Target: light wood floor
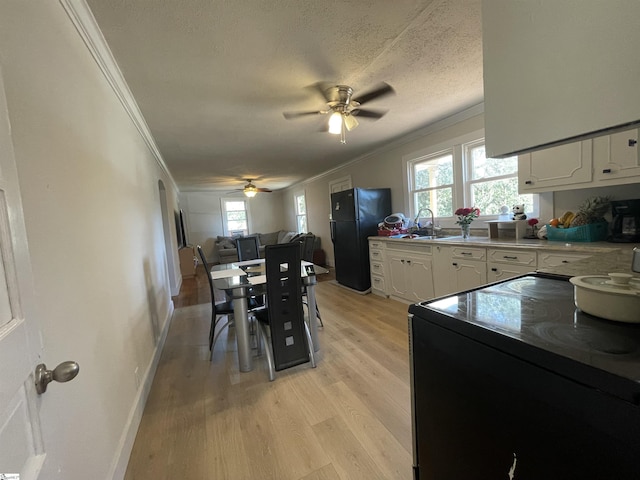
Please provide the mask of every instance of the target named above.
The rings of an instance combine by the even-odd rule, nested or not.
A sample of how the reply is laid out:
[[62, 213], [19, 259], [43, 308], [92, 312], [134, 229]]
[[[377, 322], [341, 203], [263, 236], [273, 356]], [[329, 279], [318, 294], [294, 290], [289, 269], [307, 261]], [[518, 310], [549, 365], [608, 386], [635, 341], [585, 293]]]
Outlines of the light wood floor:
[[222, 336], [216, 345], [213, 362], [209, 363], [207, 342], [210, 314], [208, 286], [203, 270], [199, 266], [197, 278], [184, 281], [180, 297], [175, 297], [176, 309], [127, 469], [125, 480], [159, 480], [180, 479], [199, 480], [226, 479], [329, 480], [412, 479], [409, 369], [408, 364], [407, 305], [372, 295], [358, 295], [338, 286], [327, 277], [316, 286], [318, 303], [325, 326], [320, 329], [321, 348], [317, 369], [305, 364], [277, 373], [276, 381], [268, 382], [265, 358], [254, 358], [255, 371], [240, 374], [238, 370], [234, 331]]

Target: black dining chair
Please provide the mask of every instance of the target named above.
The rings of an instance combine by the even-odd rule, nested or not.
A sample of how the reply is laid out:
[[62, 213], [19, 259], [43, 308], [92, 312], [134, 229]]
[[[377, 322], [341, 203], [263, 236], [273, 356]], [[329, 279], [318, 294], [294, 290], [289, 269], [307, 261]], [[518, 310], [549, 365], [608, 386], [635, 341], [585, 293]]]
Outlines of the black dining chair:
[[[308, 233], [300, 236], [301, 249], [301, 253], [302, 259], [309, 262], [313, 262], [313, 254], [316, 240], [316, 236], [312, 233]], [[316, 303], [316, 316], [319, 321], [321, 326], [323, 326], [323, 323], [319, 309]], [[305, 299], [307, 296], [306, 287], [303, 287], [303, 291]], [[309, 311], [309, 317], [311, 320], [311, 314]], [[308, 307], [308, 302], [304, 302]]]
[[[236, 241], [238, 256], [238, 261], [246, 261], [259, 259], [259, 249], [258, 238], [254, 236], [247, 237], [239, 237]], [[252, 288], [248, 288], [249, 300], [249, 306], [251, 311], [264, 307], [264, 295], [260, 293], [256, 293], [256, 289]]]
[[258, 238], [255, 236], [250, 236], [246, 237], [241, 237], [236, 240], [238, 259], [240, 261], [254, 260], [259, 258], [259, 251]]
[[[210, 361], [213, 357], [213, 353], [215, 342], [224, 329], [232, 325], [233, 323], [233, 306], [231, 301], [227, 301], [216, 303], [215, 296], [215, 292], [216, 290], [211, 277], [211, 267], [208, 262], [201, 246], [197, 244], [196, 248], [204, 266], [210, 289], [211, 303], [212, 310], [210, 331], [209, 334], [209, 348], [211, 352], [210, 357]], [[227, 320], [224, 325], [223, 324], [216, 333], [216, 328], [222, 316], [225, 316]]]
[[301, 257], [300, 245], [294, 243], [269, 245], [265, 249], [266, 284], [267, 294], [267, 309], [255, 313], [259, 328], [259, 335], [264, 342], [269, 372], [270, 381], [275, 380], [275, 372], [307, 362], [311, 362], [312, 367], [316, 367], [313, 344], [308, 327], [304, 319], [304, 314], [302, 298]]

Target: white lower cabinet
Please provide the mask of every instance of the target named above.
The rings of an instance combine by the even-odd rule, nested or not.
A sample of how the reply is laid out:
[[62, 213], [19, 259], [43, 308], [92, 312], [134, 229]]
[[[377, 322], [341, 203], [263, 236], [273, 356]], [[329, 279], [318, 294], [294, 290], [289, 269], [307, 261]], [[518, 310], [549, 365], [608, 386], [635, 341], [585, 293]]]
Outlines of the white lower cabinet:
[[535, 271], [537, 266], [537, 257], [536, 252], [521, 250], [493, 249], [488, 249], [487, 280], [490, 283], [503, 280], [531, 272]]
[[435, 247], [433, 254], [434, 266], [434, 292], [436, 296], [441, 296], [460, 291], [475, 288], [487, 284], [486, 258], [486, 249], [475, 247], [456, 247], [442, 246], [439, 245]]
[[487, 264], [487, 279], [488, 283], [491, 283], [507, 279], [531, 272], [536, 270], [531, 268], [517, 265], [508, 265], [491, 262]]
[[383, 296], [390, 296], [401, 301], [418, 302], [476, 288], [484, 285], [532, 272], [540, 268], [553, 267], [587, 258], [592, 255], [586, 254], [568, 254], [560, 251], [548, 250], [537, 251], [533, 249], [487, 248], [480, 246], [467, 246], [432, 243], [411, 243], [375, 241], [370, 240], [370, 258], [372, 293]]
[[370, 238], [369, 243], [370, 269], [371, 285], [372, 293], [381, 296], [387, 296], [385, 281], [385, 255], [384, 257], [385, 248], [384, 244], [381, 240], [371, 239]]
[[538, 253], [538, 268], [554, 267], [580, 260], [591, 257], [591, 255], [568, 254], [551, 251], [543, 251]]
[[398, 246], [388, 245], [385, 253], [385, 257], [388, 268], [388, 294], [394, 298], [411, 302], [416, 302], [430, 299], [434, 297], [433, 279], [431, 255], [431, 246], [424, 246], [402, 245]]

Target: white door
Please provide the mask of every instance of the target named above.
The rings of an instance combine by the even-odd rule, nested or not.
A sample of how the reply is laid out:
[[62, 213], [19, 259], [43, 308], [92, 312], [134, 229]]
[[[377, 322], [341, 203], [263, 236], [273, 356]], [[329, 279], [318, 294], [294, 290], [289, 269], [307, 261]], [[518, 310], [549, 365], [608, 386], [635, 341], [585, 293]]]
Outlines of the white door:
[[33, 303], [33, 290], [30, 263], [18, 184], [2, 73], [0, 68], [0, 372], [0, 474], [20, 474], [20, 480], [30, 480], [42, 478], [39, 474], [46, 457], [40, 432], [40, 422], [38, 416], [40, 404], [34, 383], [34, 373], [42, 348], [39, 325], [30, 313], [30, 307]]
[[352, 188], [352, 182], [350, 174], [349, 176], [343, 177], [339, 179], [329, 182], [330, 194], [335, 193], [341, 191], [348, 190]]

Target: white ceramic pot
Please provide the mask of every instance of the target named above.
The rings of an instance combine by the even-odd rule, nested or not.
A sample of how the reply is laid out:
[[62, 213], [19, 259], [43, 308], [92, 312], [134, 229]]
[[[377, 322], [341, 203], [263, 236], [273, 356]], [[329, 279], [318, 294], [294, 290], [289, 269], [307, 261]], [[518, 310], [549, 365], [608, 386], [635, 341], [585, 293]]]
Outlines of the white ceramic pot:
[[594, 316], [610, 320], [629, 323], [640, 323], [640, 279], [628, 274], [611, 274], [607, 276], [600, 276], [592, 275], [572, 277], [570, 281], [574, 286], [574, 301], [576, 306], [584, 312]]

